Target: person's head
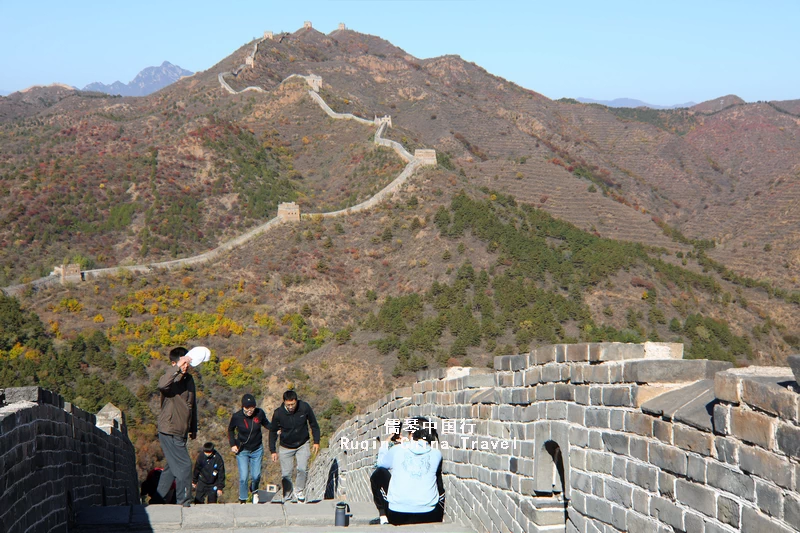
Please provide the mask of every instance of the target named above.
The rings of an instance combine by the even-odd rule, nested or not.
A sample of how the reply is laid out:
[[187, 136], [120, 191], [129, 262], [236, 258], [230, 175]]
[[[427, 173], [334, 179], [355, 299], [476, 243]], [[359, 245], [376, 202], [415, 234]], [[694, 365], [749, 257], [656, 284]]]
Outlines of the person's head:
[[287, 390], [283, 395], [283, 402], [286, 409], [289, 413], [293, 413], [297, 409], [298, 401], [297, 393], [293, 390]]
[[214, 446], [213, 442], [206, 442], [203, 446], [203, 453], [207, 456], [205, 457], [210, 457], [213, 455], [214, 451]]
[[255, 397], [251, 394], [248, 393], [242, 396], [242, 408], [244, 413], [248, 416], [252, 416], [255, 411], [256, 407], [256, 402]]
[[435, 440], [438, 440], [438, 434], [434, 426], [427, 418], [421, 417], [415, 417], [416, 423], [413, 425], [417, 428], [411, 433], [411, 438], [415, 441], [422, 440], [431, 443]]
[[180, 359], [188, 353], [188, 350], [184, 347], [177, 347], [170, 350], [169, 354], [169, 358], [172, 366], [176, 366]]
[[396, 443], [400, 441], [402, 438], [402, 431], [403, 429], [402, 420], [398, 420], [399, 423], [397, 427], [397, 432], [393, 434], [390, 438], [390, 440]]

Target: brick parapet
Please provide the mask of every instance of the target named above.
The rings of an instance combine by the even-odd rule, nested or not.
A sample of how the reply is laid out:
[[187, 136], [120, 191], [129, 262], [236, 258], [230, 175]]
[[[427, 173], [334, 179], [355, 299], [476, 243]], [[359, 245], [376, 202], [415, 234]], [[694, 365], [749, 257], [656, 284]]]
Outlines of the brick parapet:
[[67, 531], [76, 511], [82, 507], [98, 505], [121, 505], [138, 503], [138, 484], [135, 463], [135, 451], [127, 436], [124, 424], [110, 425], [103, 429], [96, 426], [96, 417], [63, 400], [59, 395], [36, 387], [5, 388], [0, 416], [0, 520], [6, 532], [29, 531]]
[[[527, 354], [495, 358], [493, 371], [465, 370], [459, 375], [443, 370], [421, 372], [412, 388], [389, 394], [340, 427], [332, 439], [327, 461], [335, 458], [345, 474], [340, 496], [353, 501], [371, 501], [368, 478], [374, 467], [377, 448], [342, 449], [343, 442], [370, 442], [383, 435], [386, 419], [428, 415], [440, 427], [444, 420], [466, 421], [473, 426], [442, 435], [448, 514], [455, 520], [481, 531], [551, 531], [560, 524], [565, 532], [624, 531], [637, 532], [666, 531], [721, 532], [762, 530], [783, 532], [800, 530], [800, 437], [797, 386], [789, 369], [737, 370], [724, 363], [679, 359], [683, 348], [673, 345], [624, 345], [608, 344], [542, 346]], [[561, 454], [564, 473], [563, 487], [553, 459], [555, 446]]]

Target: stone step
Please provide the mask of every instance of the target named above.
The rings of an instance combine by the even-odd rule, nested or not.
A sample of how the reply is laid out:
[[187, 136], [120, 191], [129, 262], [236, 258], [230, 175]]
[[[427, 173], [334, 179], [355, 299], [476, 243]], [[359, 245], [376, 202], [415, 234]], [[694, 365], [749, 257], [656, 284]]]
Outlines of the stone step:
[[[198, 505], [186, 508], [175, 505], [164, 505], [104, 507], [91, 507], [80, 510], [77, 514], [77, 527], [70, 530], [76, 533], [141, 533], [156, 533], [174, 531], [194, 531], [206, 533], [228, 532], [247, 533], [290, 531], [322, 532], [334, 530], [335, 500], [326, 500], [304, 504], [284, 504], [270, 503], [254, 505], [228, 504], [216, 504]], [[350, 504], [351, 514], [349, 530], [377, 532], [396, 531], [396, 526], [370, 526], [369, 521], [377, 516], [375, 506], [369, 502], [355, 502]], [[475, 533], [471, 529], [450, 523], [403, 526], [403, 531], [409, 533]]]

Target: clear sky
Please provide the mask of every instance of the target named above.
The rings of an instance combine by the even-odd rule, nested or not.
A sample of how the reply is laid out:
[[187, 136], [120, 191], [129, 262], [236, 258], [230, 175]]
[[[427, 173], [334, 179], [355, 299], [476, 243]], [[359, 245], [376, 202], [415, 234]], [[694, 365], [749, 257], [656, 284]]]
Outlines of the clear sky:
[[335, 30], [339, 21], [358, 32], [379, 35], [420, 59], [453, 53], [509, 80], [553, 98], [584, 97], [607, 100], [624, 96], [662, 105], [702, 101], [733, 93], [748, 101], [800, 99], [800, 0], [677, 0], [647, 1], [433, 0], [220, 1], [146, 0], [121, 2], [117, 0], [38, 1], [0, 0], [0, 91], [14, 91], [36, 84], [59, 82], [81, 87], [91, 82], [129, 82], [142, 68], [168, 61], [193, 71], [205, 70], [265, 30], [296, 31], [307, 19], [323, 34]]

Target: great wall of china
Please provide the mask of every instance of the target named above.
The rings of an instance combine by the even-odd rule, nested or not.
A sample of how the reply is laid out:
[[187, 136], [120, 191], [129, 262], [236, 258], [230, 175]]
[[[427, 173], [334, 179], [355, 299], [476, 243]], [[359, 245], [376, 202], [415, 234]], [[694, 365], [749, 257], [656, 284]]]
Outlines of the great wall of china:
[[[393, 391], [339, 427], [310, 469], [308, 491], [312, 499], [346, 500], [372, 517], [369, 477], [376, 463], [375, 437], [386, 438], [386, 422], [419, 415], [427, 417], [439, 428], [444, 465], [448, 521], [474, 532], [664, 533], [671, 532], [712, 533], [756, 532], [787, 533], [800, 530], [800, 388], [790, 368], [766, 367], [734, 368], [726, 362], [682, 359], [683, 345], [655, 343], [635, 344], [602, 343], [539, 346], [527, 354], [495, 357], [493, 370], [458, 367], [419, 372], [414, 386]], [[64, 524], [95, 506], [108, 506], [114, 520], [157, 520], [156, 509], [136, 507], [136, 477], [132, 446], [125, 435], [124, 418], [110, 405], [95, 417], [65, 403], [56, 395], [34, 387], [5, 390], [0, 411], [0, 519], [9, 533], [33, 530], [65, 530]], [[175, 511], [168, 528], [200, 531], [219, 523], [195, 508]], [[249, 523], [264, 525], [277, 506], [248, 510]], [[291, 510], [296, 518], [316, 510], [310, 505]]]
[[[397, 389], [340, 426], [312, 466], [308, 483], [312, 498], [342, 498], [354, 504], [371, 501], [369, 478], [375, 463], [374, 439], [385, 438], [387, 420], [426, 415], [439, 428], [444, 464], [448, 519], [476, 532], [660, 533], [677, 532], [705, 533], [800, 532], [800, 385], [791, 369], [783, 367], [732, 368], [727, 362], [682, 359], [683, 345], [656, 343], [634, 344], [600, 343], [538, 346], [527, 354], [495, 357], [494, 369], [450, 368], [419, 372], [412, 387]], [[156, 531], [153, 513], [139, 507], [134, 450], [125, 431], [124, 416], [109, 403], [97, 416], [83, 412], [48, 391], [31, 387], [0, 389], [0, 524], [5, 532], [70, 530], [77, 515], [96, 506], [115, 507], [128, 515], [111, 517], [115, 527], [145, 523], [145, 531]], [[397, 189], [422, 163], [422, 154], [401, 153], [402, 146], [380, 137], [388, 123], [335, 114], [311, 87], [310, 96], [331, 116], [377, 125], [376, 143], [392, 146], [408, 164], [401, 175], [375, 197], [350, 209], [318, 215], [335, 216], [370, 208]], [[211, 260], [282, 222], [276, 218], [204, 255], [174, 261], [84, 272], [83, 276], [116, 273], [121, 268], [141, 272]], [[189, 518], [193, 509], [178, 511], [166, 529], [203, 530], [220, 523]], [[249, 523], [264, 525], [257, 506]]]
[[[417, 149], [413, 156], [398, 142], [383, 138], [386, 128], [391, 127], [391, 116], [375, 117], [372, 121], [348, 113], [344, 114], [334, 112], [318, 93], [323, 81], [319, 76], [293, 74], [285, 79], [282, 83], [295, 79], [303, 79], [311, 88], [308, 93], [312, 100], [331, 118], [342, 120], [353, 120], [366, 125], [375, 126], [374, 144], [391, 148], [406, 164], [402, 172], [389, 184], [370, 198], [356, 205], [338, 211], [321, 213], [307, 213], [302, 216], [330, 218], [347, 215], [371, 209], [387, 199], [402, 187], [408, 179], [421, 167], [436, 165], [436, 151], [431, 149]], [[48, 276], [25, 283], [2, 288], [7, 295], [16, 296], [21, 294], [30, 287], [36, 288], [68, 282], [78, 282], [92, 278], [116, 275], [123, 271], [139, 274], [151, 272], [157, 269], [173, 269], [212, 261], [268, 231], [291, 219], [277, 217], [259, 225], [205, 253], [190, 257], [168, 261], [136, 265], [122, 265], [114, 267], [88, 270], [75, 272], [75, 265], [60, 265]], [[255, 88], [250, 87], [237, 92], [224, 81], [224, 76], [232, 73], [225, 72], [219, 74], [219, 80], [222, 87], [232, 94], [238, 94]], [[255, 54], [257, 43], [251, 56]]]

